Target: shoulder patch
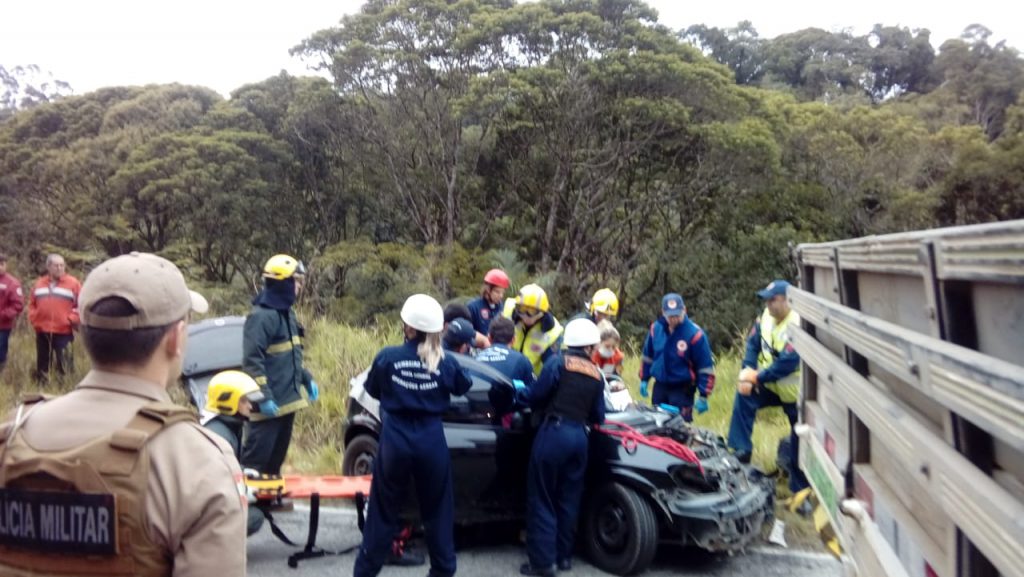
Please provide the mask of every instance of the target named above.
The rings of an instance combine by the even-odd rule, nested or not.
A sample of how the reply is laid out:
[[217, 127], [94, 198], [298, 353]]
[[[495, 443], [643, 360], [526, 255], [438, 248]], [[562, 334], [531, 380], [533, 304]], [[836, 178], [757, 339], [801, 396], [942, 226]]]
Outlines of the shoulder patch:
[[592, 378], [600, 380], [601, 378], [600, 370], [589, 360], [578, 357], [570, 356], [566, 356], [564, 365], [565, 365], [566, 370], [592, 377]]

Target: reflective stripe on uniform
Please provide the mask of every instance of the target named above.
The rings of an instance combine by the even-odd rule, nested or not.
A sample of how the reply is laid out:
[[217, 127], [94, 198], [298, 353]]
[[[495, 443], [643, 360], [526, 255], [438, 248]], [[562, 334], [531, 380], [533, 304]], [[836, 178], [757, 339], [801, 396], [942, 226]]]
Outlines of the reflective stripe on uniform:
[[37, 300], [42, 298], [51, 297], [55, 297], [73, 301], [75, 300], [75, 295], [71, 290], [60, 287], [48, 288], [50, 287], [40, 287], [35, 289], [34, 293]]
[[285, 341], [269, 345], [266, 350], [266, 354], [279, 354], [290, 351], [296, 346], [301, 345], [301, 338], [298, 336], [293, 336], [290, 341]]

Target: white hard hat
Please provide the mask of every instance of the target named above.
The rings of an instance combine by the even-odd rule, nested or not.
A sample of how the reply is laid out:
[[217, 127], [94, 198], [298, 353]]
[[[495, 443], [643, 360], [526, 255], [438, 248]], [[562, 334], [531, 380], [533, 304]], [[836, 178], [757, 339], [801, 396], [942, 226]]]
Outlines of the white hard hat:
[[413, 294], [405, 301], [400, 314], [402, 320], [408, 325], [423, 333], [439, 333], [443, 330], [444, 316], [441, 305], [431, 296], [424, 294]]
[[597, 345], [600, 341], [600, 332], [596, 325], [589, 319], [583, 318], [570, 321], [565, 328], [564, 337], [564, 342], [567, 347], [583, 347]]

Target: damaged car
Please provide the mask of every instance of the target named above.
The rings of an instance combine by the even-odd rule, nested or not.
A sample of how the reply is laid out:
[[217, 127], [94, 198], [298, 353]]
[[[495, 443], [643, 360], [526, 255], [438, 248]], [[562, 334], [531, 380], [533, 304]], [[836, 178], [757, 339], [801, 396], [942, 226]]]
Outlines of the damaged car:
[[[606, 394], [607, 422], [590, 432], [590, 451], [577, 541], [593, 565], [605, 571], [625, 576], [648, 568], [660, 543], [690, 545], [714, 552], [732, 552], [742, 549], [760, 536], [763, 525], [770, 524], [774, 514], [774, 481], [730, 454], [721, 435], [687, 424], [677, 414], [622, 402], [624, 386], [611, 384]], [[453, 398], [443, 421], [452, 464], [456, 522], [460, 526], [526, 519], [526, 479], [531, 446], [539, 421], [538, 416], [516, 406], [514, 386], [504, 375], [466, 355], [454, 355], [474, 381], [467, 395]], [[366, 371], [352, 379], [344, 430], [343, 475], [371, 475], [380, 432], [379, 403], [365, 391]], [[406, 514], [413, 520], [418, 510], [412, 498], [408, 500]]]

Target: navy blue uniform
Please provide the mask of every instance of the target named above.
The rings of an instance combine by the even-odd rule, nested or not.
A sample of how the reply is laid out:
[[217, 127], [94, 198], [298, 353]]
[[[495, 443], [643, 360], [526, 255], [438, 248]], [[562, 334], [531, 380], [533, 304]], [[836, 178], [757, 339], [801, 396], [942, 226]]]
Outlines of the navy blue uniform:
[[533, 444], [528, 476], [527, 525], [527, 549], [530, 565], [535, 568], [542, 569], [569, 562], [572, 556], [574, 532], [582, 495], [588, 452], [587, 424], [601, 424], [605, 419], [604, 383], [599, 370], [580, 349], [570, 349], [547, 360], [536, 383], [522, 394], [523, 399], [533, 407], [545, 407], [544, 419]]
[[713, 358], [706, 334], [686, 316], [670, 333], [666, 318], [661, 317], [651, 325], [643, 347], [640, 380], [655, 379], [655, 386], [652, 396], [652, 402], [655, 406], [665, 403], [678, 407], [686, 421], [691, 421], [695, 392], [699, 392], [700, 396], [707, 397], [712, 393], [715, 381]]
[[491, 321], [501, 315], [502, 309], [501, 303], [495, 304], [490, 304], [482, 296], [470, 301], [467, 305], [471, 315], [471, 320], [475, 330], [479, 333], [484, 335], [488, 334]]
[[495, 344], [477, 353], [476, 360], [489, 365], [513, 381], [517, 380], [529, 387], [535, 379], [531, 363], [524, 354], [511, 349], [505, 344]]
[[363, 534], [363, 540], [353, 573], [357, 577], [377, 575], [386, 559], [394, 537], [400, 529], [399, 511], [407, 494], [410, 479], [414, 479], [431, 562], [431, 575], [441, 577], [454, 576], [456, 565], [453, 536], [454, 508], [450, 458], [444, 435], [441, 416], [448, 410], [451, 395], [464, 395], [473, 384], [452, 355], [445, 355], [435, 372], [428, 372], [417, 355], [417, 342], [408, 342], [400, 346], [386, 347], [375, 358], [366, 381], [366, 390], [371, 396], [380, 400], [382, 425], [378, 452], [375, 459], [368, 514]]

